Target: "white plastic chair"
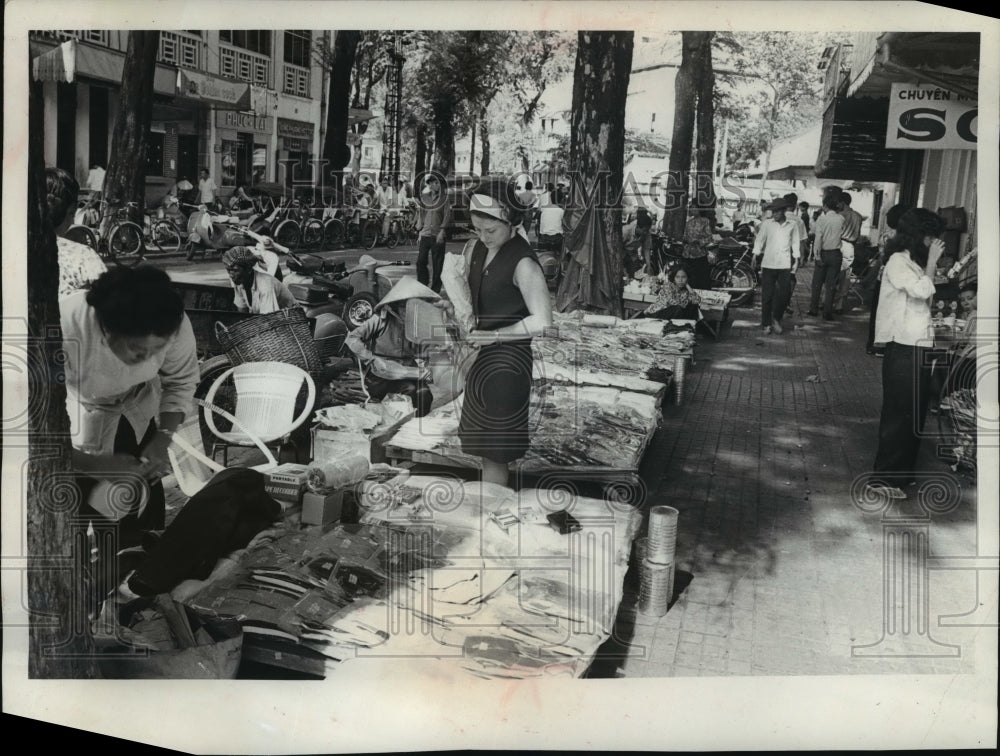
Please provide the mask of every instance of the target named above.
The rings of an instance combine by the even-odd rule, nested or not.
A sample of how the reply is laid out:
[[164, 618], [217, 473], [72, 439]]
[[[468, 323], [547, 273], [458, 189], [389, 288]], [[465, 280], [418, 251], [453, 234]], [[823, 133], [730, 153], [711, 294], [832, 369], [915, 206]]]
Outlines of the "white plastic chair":
[[[172, 437], [172, 442], [168, 449], [168, 455], [177, 485], [186, 496], [193, 497], [215, 474], [227, 468], [205, 455], [198, 412], [195, 412], [178, 427]], [[254, 437], [253, 442], [263, 453], [267, 461], [251, 468], [262, 472], [272, 469], [278, 465], [277, 459], [263, 441]], [[229, 413], [202, 400], [196, 400], [197, 404], [208, 414], [217, 413], [231, 421], [237, 428], [241, 427], [239, 421]], [[244, 429], [248, 438], [252, 435]]]
[[[257, 445], [256, 438], [267, 444], [276, 444], [276, 450], [289, 441], [291, 435], [311, 414], [316, 398], [316, 385], [307, 372], [296, 366], [280, 362], [251, 362], [238, 365], [220, 374], [207, 393], [205, 403], [211, 407], [205, 415], [207, 427], [221, 441], [213, 446], [213, 459], [220, 445], [224, 451], [223, 464], [227, 464], [229, 446], [245, 447]], [[234, 430], [223, 432], [215, 425], [214, 414], [221, 414], [215, 404], [215, 397], [220, 387], [231, 375], [236, 394]], [[295, 402], [304, 381], [308, 392], [305, 406], [295, 418]], [[296, 445], [296, 462], [299, 455]]]

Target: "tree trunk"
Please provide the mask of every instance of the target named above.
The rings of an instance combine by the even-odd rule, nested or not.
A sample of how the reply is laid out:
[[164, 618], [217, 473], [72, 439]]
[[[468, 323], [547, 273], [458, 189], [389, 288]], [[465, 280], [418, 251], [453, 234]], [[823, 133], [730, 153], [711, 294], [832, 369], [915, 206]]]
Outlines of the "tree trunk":
[[686, 222], [689, 173], [692, 160], [692, 145], [694, 133], [696, 111], [698, 52], [700, 44], [699, 32], [683, 31], [682, 36], [682, 59], [675, 78], [674, 118], [668, 166], [666, 206], [662, 226], [664, 233], [673, 238], [679, 239], [683, 237]]
[[491, 150], [490, 135], [488, 121], [486, 116], [485, 108], [481, 113], [479, 119], [482, 145], [481, 152], [481, 158], [480, 175], [484, 177], [488, 175], [490, 171]]
[[[576, 176], [577, 186], [590, 192], [585, 208], [576, 203], [583, 196], [579, 190], [575, 194], [565, 252], [571, 259], [572, 274], [564, 277], [557, 294], [557, 305], [560, 310], [584, 309], [622, 316], [623, 271], [621, 221], [621, 196], [624, 169], [625, 109], [633, 52], [633, 32], [580, 31], [574, 77], [570, 151], [571, 171]], [[584, 254], [590, 248], [590, 262], [583, 263]], [[591, 230], [584, 234], [582, 230], [585, 222]]]
[[89, 553], [82, 528], [75, 521], [80, 491], [64, 471], [70, 470], [69, 419], [65, 408], [66, 390], [60, 377], [64, 372], [59, 310], [57, 299], [59, 270], [55, 236], [47, 215], [43, 154], [43, 98], [41, 82], [29, 83], [29, 126], [27, 208], [27, 264], [28, 305], [27, 374], [28, 404], [27, 422], [29, 459], [26, 490], [27, 586], [29, 617], [29, 644], [28, 673], [31, 678], [98, 678], [80, 571]]
[[152, 114], [154, 74], [160, 35], [159, 31], [130, 31], [121, 84], [120, 105], [114, 126], [110, 157], [105, 182], [105, 196], [110, 204], [138, 203], [128, 211], [130, 219], [142, 225], [144, 213], [147, 146]]
[[476, 122], [473, 120], [470, 133], [470, 140], [471, 144], [470, 149], [470, 158], [469, 163], [470, 169], [470, 173], [474, 173], [476, 144]]
[[339, 193], [343, 186], [342, 177], [343, 168], [350, 162], [352, 152], [347, 145], [349, 110], [351, 99], [351, 78], [357, 46], [362, 32], [354, 30], [334, 31], [333, 57], [330, 66], [326, 132], [322, 156], [325, 163], [325, 175], [337, 189]]
[[454, 102], [450, 99], [444, 97], [435, 101], [432, 106], [434, 126], [434, 141], [435, 145], [432, 169], [448, 177], [454, 170]]
[[697, 174], [694, 188], [697, 201], [701, 207], [711, 207], [715, 201], [714, 178], [715, 135], [714, 128], [714, 75], [712, 61], [712, 39], [715, 32], [691, 32], [698, 36], [700, 43], [698, 49], [696, 75], [697, 101], [697, 133], [695, 153], [695, 166]]

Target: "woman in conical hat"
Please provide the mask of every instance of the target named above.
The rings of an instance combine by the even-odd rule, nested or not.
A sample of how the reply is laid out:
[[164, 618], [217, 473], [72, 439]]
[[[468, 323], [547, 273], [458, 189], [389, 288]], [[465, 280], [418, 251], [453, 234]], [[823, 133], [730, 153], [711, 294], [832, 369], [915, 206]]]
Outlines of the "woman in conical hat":
[[541, 334], [552, 325], [551, 304], [543, 272], [524, 232], [523, 225], [528, 208], [518, 198], [515, 183], [511, 178], [489, 178], [471, 190], [469, 210], [472, 224], [478, 239], [467, 244], [464, 252], [468, 268], [468, 280], [476, 326], [467, 336], [468, 341], [479, 346], [479, 352], [466, 377], [459, 434], [464, 452], [483, 458], [483, 481], [507, 485], [508, 463], [522, 457], [529, 446], [528, 413], [532, 382], [532, 338]]
[[420, 347], [409, 340], [406, 333], [406, 315], [407, 303], [415, 299], [437, 302], [441, 297], [412, 276], [405, 276], [399, 280], [375, 306], [373, 315], [348, 335], [345, 344], [359, 359], [364, 369], [365, 388], [373, 399], [380, 400], [390, 393], [403, 394], [411, 398], [418, 417], [425, 415], [430, 409], [433, 398], [428, 385], [429, 372], [416, 364]]

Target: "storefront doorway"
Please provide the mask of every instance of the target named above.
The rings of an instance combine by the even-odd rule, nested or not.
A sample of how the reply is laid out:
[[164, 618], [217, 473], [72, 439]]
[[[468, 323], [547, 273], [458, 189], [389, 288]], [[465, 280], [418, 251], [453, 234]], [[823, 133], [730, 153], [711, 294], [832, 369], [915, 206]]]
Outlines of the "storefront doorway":
[[194, 134], [178, 134], [178, 151], [177, 174], [178, 179], [186, 179], [195, 184], [200, 169], [198, 162], [198, 136]]

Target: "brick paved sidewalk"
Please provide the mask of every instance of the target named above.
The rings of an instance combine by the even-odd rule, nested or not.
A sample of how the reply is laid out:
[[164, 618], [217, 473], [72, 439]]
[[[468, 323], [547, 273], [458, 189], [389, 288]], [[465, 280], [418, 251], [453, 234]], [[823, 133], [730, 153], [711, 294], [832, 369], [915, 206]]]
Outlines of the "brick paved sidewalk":
[[[677, 547], [678, 589], [686, 585], [664, 618], [636, 613], [637, 567], [631, 568], [614, 638], [602, 649], [611, 656], [595, 664], [592, 675], [629, 677], [737, 675], [923, 673], [970, 671], [973, 664], [970, 626], [939, 627], [938, 615], [970, 613], [976, 606], [976, 573], [970, 570], [917, 572], [929, 580], [928, 607], [923, 613], [912, 595], [910, 615], [930, 621], [930, 630], [909, 627], [903, 647], [888, 652], [880, 645], [870, 657], [856, 646], [877, 643], [883, 636], [883, 518], [862, 512], [849, 496], [852, 480], [869, 471], [876, 446], [881, 397], [881, 360], [865, 354], [868, 310], [853, 311], [833, 322], [806, 317], [808, 289], [800, 280], [794, 304], [796, 315], [786, 318], [784, 334], [761, 336], [758, 307], [733, 309], [720, 341], [699, 338], [683, 405], [664, 405], [664, 421], [643, 463], [648, 504], [667, 503], [680, 511]], [[976, 492], [974, 479], [950, 471], [923, 442], [926, 472], [951, 477], [961, 485], [961, 502], [955, 511], [934, 517], [928, 530], [931, 556], [976, 556]], [[885, 640], [899, 647], [905, 635], [889, 632]]]

